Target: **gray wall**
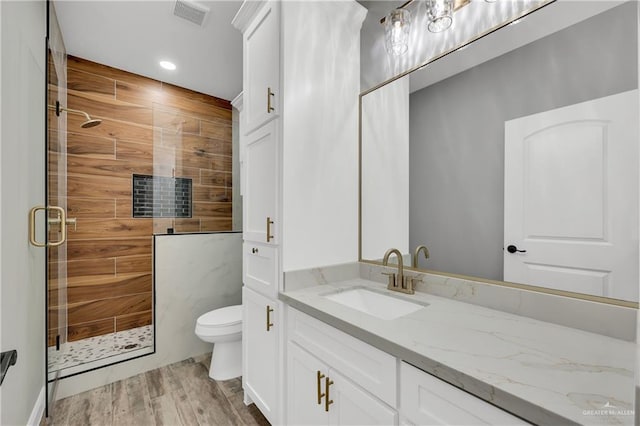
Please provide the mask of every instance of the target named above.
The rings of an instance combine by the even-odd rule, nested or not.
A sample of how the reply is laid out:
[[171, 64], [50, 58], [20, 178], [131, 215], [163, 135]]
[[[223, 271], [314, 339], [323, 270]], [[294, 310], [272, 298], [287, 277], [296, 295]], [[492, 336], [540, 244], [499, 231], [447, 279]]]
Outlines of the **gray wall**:
[[414, 93], [410, 97], [410, 246], [426, 244], [431, 250], [430, 269], [501, 280], [503, 267], [503, 205], [504, 121], [638, 88], [636, 2], [630, 2], [589, 19]]

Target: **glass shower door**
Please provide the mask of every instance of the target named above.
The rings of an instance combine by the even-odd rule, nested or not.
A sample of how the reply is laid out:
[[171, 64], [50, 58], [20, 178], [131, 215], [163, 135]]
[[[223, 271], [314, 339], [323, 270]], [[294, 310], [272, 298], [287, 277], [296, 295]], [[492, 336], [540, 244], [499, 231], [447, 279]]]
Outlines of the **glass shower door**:
[[73, 220], [66, 217], [67, 205], [66, 199], [67, 173], [66, 146], [66, 119], [60, 112], [60, 105], [66, 105], [66, 52], [52, 2], [48, 2], [48, 31], [47, 44], [48, 50], [47, 73], [47, 132], [46, 137], [47, 159], [46, 163], [47, 173], [46, 215], [47, 219], [46, 247], [47, 255], [47, 283], [46, 287], [47, 327], [46, 333], [47, 363], [47, 416], [51, 415], [60, 368], [65, 353], [67, 338], [67, 261], [66, 226], [73, 226]]

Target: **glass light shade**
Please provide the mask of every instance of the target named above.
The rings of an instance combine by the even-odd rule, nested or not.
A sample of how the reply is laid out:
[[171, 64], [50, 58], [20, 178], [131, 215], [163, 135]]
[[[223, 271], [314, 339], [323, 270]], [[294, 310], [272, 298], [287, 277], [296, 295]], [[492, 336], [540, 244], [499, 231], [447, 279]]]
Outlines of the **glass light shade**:
[[386, 47], [388, 53], [395, 56], [399, 56], [407, 52], [410, 28], [410, 12], [405, 9], [394, 9], [386, 16], [384, 24]]
[[435, 33], [444, 31], [452, 25], [453, 22], [454, 0], [426, 0], [425, 4], [428, 20], [428, 30]]

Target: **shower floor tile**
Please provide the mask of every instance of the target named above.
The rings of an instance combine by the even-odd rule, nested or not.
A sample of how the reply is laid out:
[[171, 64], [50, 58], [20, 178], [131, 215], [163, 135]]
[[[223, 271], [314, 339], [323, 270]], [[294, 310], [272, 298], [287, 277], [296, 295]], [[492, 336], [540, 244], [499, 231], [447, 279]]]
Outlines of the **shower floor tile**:
[[124, 331], [89, 338], [66, 343], [66, 350], [56, 351], [54, 347], [48, 347], [48, 353], [49, 357], [48, 362], [50, 371], [64, 369], [110, 357], [123, 354], [127, 352], [153, 346], [153, 326], [149, 325]]

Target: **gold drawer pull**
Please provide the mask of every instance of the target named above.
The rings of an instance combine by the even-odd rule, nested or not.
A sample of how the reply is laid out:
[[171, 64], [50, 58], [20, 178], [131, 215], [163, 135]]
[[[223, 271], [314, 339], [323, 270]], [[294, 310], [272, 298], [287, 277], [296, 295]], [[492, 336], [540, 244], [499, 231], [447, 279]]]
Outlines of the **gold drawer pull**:
[[317, 404], [321, 406], [321, 401], [322, 399], [325, 395], [325, 393], [322, 393], [321, 388], [321, 380], [326, 376], [319, 371], [318, 369], [317, 374]]
[[273, 308], [272, 308], [268, 305], [267, 304], [266, 311], [266, 330], [269, 331], [274, 325], [271, 321], [271, 313], [273, 312]]
[[267, 95], [267, 113], [270, 113], [276, 109], [272, 106], [271, 100], [275, 95], [271, 90], [270, 86], [269, 88], [268, 86]]
[[269, 242], [275, 237], [272, 235], [271, 234], [271, 225], [275, 224], [274, 223], [269, 216], [266, 219], [266, 241]]
[[325, 379], [325, 393], [326, 391], [325, 400], [325, 411], [327, 412], [329, 411], [329, 407], [334, 401], [330, 399], [330, 386], [335, 383], [327, 377]]

